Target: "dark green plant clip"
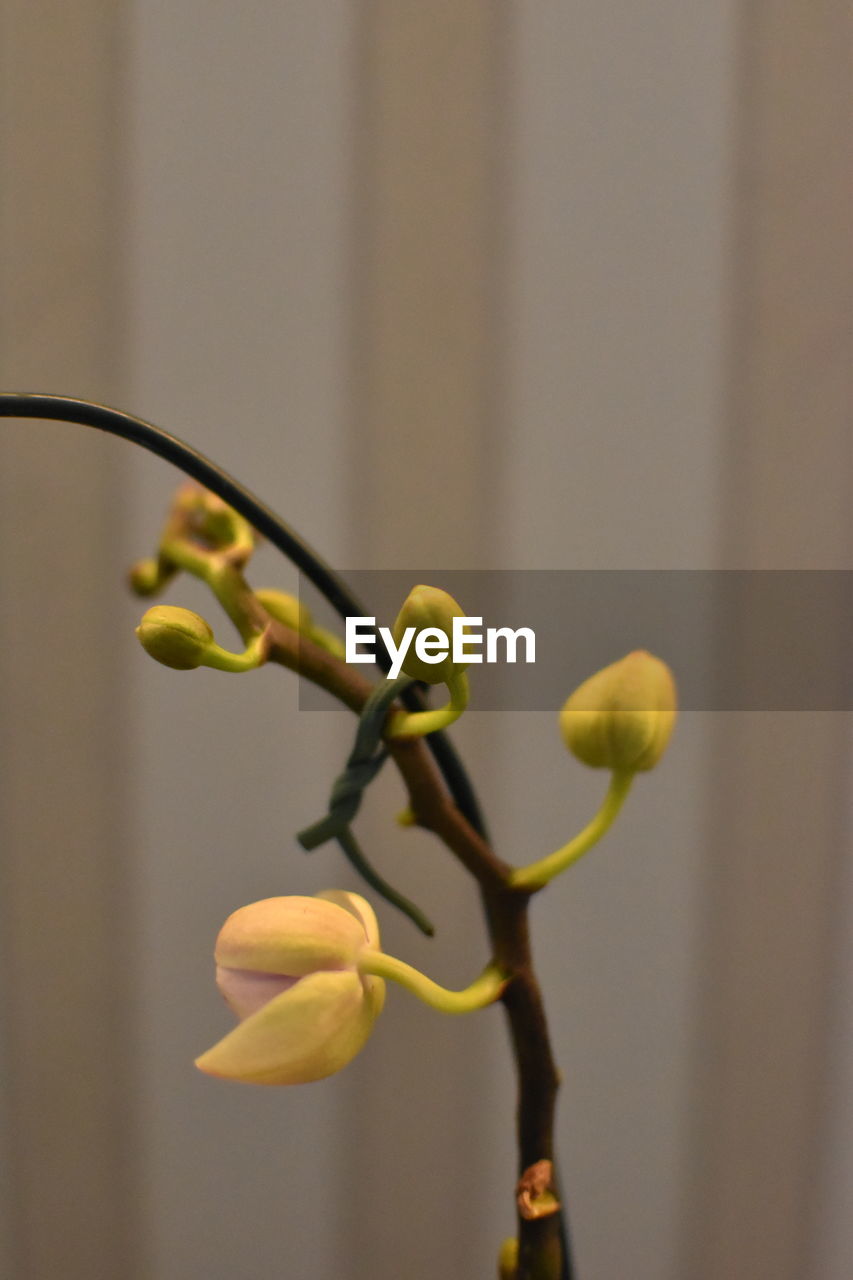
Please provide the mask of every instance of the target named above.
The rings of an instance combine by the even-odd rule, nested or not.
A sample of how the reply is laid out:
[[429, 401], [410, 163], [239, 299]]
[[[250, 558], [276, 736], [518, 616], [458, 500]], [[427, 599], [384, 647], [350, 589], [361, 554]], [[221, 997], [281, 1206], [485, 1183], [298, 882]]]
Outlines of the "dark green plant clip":
[[406, 675], [393, 680], [382, 681], [370, 694], [361, 713], [353, 747], [343, 771], [333, 783], [327, 815], [297, 834], [298, 843], [308, 852], [335, 838], [349, 862], [370, 886], [383, 898], [405, 914], [427, 936], [434, 936], [434, 927], [418, 907], [387, 883], [366, 859], [352, 830], [351, 824], [360, 807], [365, 789], [377, 775], [388, 757], [388, 749], [382, 741], [382, 731], [388, 710], [397, 697], [414, 682]]

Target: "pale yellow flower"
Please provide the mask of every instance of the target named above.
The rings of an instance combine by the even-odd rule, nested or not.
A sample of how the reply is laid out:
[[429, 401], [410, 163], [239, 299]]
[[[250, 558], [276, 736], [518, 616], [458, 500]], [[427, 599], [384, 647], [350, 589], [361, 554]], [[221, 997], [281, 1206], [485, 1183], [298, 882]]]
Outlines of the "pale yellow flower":
[[358, 958], [363, 951], [379, 951], [379, 930], [371, 905], [357, 894], [329, 890], [314, 897], [277, 897], [250, 904], [230, 915], [216, 942], [217, 986], [241, 1022], [195, 1062], [207, 1074], [251, 1083], [283, 1085], [317, 1081], [341, 1069], [362, 1049], [384, 1004], [385, 986], [382, 978], [358, 972]]

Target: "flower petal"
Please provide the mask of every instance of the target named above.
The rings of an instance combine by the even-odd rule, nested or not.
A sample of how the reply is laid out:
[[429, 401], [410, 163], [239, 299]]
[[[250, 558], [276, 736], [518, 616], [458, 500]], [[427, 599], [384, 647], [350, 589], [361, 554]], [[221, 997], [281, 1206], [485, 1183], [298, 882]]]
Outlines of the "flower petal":
[[384, 997], [384, 984], [378, 979], [363, 980], [353, 971], [327, 971], [310, 974], [254, 1012], [195, 1062], [198, 1068], [211, 1075], [252, 1083], [265, 1084], [295, 1084], [319, 1080], [341, 1069], [357, 1054], [367, 1040]]
[[[377, 918], [370, 903], [360, 895], [351, 892], [338, 890], [326, 890], [318, 893], [317, 897], [339, 905], [358, 920], [364, 929], [365, 945], [376, 950], [380, 949], [380, 932]], [[372, 976], [363, 976], [362, 981], [375, 1006], [374, 1016], [378, 1016], [384, 1006], [385, 994], [385, 982]]]
[[216, 984], [221, 994], [231, 1009], [242, 1021], [271, 1000], [301, 980], [297, 977], [226, 968], [222, 966], [216, 966]]
[[339, 904], [315, 897], [288, 896], [266, 899], [240, 908], [227, 919], [220, 932], [215, 949], [216, 964], [228, 968], [300, 976], [316, 971], [353, 967], [357, 952], [365, 945], [365, 931], [359, 919]]
[[325, 890], [315, 895], [319, 899], [328, 901], [341, 907], [358, 920], [363, 929], [367, 945], [378, 950], [380, 944], [379, 925], [374, 911], [369, 902], [357, 893], [339, 890]]

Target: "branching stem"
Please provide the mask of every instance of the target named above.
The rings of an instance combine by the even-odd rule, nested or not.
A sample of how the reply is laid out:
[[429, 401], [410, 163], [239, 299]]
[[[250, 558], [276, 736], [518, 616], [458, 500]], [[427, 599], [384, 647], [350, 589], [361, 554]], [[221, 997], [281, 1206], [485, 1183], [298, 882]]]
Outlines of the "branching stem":
[[[486, 913], [496, 969], [510, 978], [500, 998], [507, 1014], [518, 1075], [519, 1176], [539, 1161], [553, 1160], [553, 1125], [559, 1079], [552, 1055], [541, 995], [531, 959], [527, 911], [531, 888], [513, 878], [519, 873], [492, 850], [472, 787], [449, 741], [439, 732], [426, 739], [405, 737], [390, 740], [387, 745], [408, 790], [410, 810], [417, 824], [435, 833], [478, 882]], [[315, 584], [342, 616], [366, 613], [345, 585], [299, 537], [240, 484], [184, 442], [130, 414], [85, 401], [49, 395], [0, 393], [0, 417], [54, 419], [94, 427], [134, 442], [174, 464], [223, 499], [275, 545]], [[267, 659], [284, 665], [318, 684], [358, 715], [372, 690], [369, 681], [334, 655], [270, 616], [245, 582], [240, 564], [191, 556], [193, 530], [181, 527], [178, 510], [169, 533], [184, 539], [183, 556], [170, 546], [174, 566], [199, 575], [213, 589], [246, 644], [263, 631]], [[574, 1280], [563, 1217], [560, 1213], [533, 1221], [519, 1216], [519, 1260], [516, 1280]], [[408, 709], [421, 712], [424, 703], [415, 689], [402, 695]], [[383, 671], [391, 664], [389, 654], [378, 658]]]
[[[387, 737], [387, 747], [408, 790], [409, 806], [416, 824], [435, 833], [479, 883], [492, 947], [494, 971], [509, 978], [499, 998], [505, 1008], [518, 1075], [518, 1175], [541, 1160], [555, 1161], [553, 1133], [559, 1077], [553, 1058], [542, 998], [531, 955], [528, 921], [529, 888], [515, 883], [519, 870], [502, 860], [462, 814], [445, 789], [423, 737]], [[209, 574], [197, 564], [194, 570], [208, 583], [243, 637], [263, 630], [268, 644], [268, 661], [278, 662], [325, 689], [357, 714], [361, 713], [373, 687], [360, 671], [269, 616], [237, 567], [231, 566], [218, 575]], [[574, 1280], [563, 1211], [537, 1220], [518, 1219], [519, 1259], [518, 1280]], [[400, 980], [408, 966], [391, 960], [396, 972], [383, 975]], [[169, 536], [179, 542], [189, 534], [172, 523]], [[387, 722], [389, 729], [397, 712], [390, 710]], [[436, 995], [444, 990], [433, 984]]]

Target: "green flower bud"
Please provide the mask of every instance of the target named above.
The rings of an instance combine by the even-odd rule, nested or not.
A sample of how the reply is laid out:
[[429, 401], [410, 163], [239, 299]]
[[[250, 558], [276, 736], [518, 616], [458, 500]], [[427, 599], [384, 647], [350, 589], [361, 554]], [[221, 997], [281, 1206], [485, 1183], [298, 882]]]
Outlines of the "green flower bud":
[[189, 610], [174, 606], [154, 606], [146, 612], [136, 630], [136, 634], [146, 651], [159, 662], [174, 669], [187, 670], [196, 668], [203, 664], [213, 641], [213, 633], [207, 622], [199, 615]]
[[499, 1251], [498, 1264], [498, 1272], [499, 1280], [516, 1280], [518, 1267], [519, 1249], [518, 1239], [514, 1237], [508, 1237], [503, 1242]]
[[248, 521], [216, 494], [191, 482], [180, 489], [176, 497], [176, 508], [187, 514], [191, 526], [197, 534], [209, 544], [211, 548], [236, 553], [241, 562], [247, 560], [255, 546], [255, 532]]
[[676, 689], [671, 671], [664, 662], [643, 650], [637, 650], [593, 675], [571, 694], [560, 714], [560, 727], [565, 743], [577, 758], [589, 766], [630, 773], [652, 769], [659, 761], [669, 741], [676, 719]]
[[336, 635], [315, 624], [311, 610], [296, 597], [286, 592], [271, 588], [257, 590], [254, 595], [270, 615], [276, 620], [290, 627], [322, 649], [343, 660], [345, 655], [344, 644]]
[[273, 618], [299, 632], [306, 634], [313, 628], [313, 618], [310, 610], [296, 597], [286, 592], [270, 588], [257, 590], [254, 595]]
[[160, 592], [176, 571], [160, 557], [140, 560], [132, 566], [129, 575], [129, 584], [134, 593], [140, 596], [149, 596]]
[[197, 516], [199, 532], [215, 547], [226, 547], [232, 545], [248, 528], [251, 539], [250, 528], [237, 513], [215, 494], [204, 492]]
[[[395, 645], [399, 646], [408, 628], [414, 628], [415, 633], [402, 664], [403, 673], [413, 678], [431, 684], [447, 683], [456, 675], [464, 671], [468, 664], [457, 664], [452, 661], [453, 635], [453, 619], [466, 616], [456, 601], [446, 592], [438, 588], [418, 584], [410, 593], [399, 612], [392, 629]], [[434, 663], [425, 662], [418, 656], [415, 646], [418, 634], [426, 630], [437, 633], [431, 640], [440, 645], [442, 636], [446, 639], [448, 654], [442, 661]]]

